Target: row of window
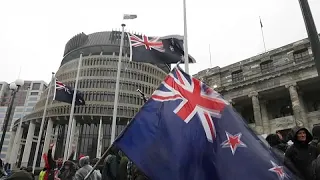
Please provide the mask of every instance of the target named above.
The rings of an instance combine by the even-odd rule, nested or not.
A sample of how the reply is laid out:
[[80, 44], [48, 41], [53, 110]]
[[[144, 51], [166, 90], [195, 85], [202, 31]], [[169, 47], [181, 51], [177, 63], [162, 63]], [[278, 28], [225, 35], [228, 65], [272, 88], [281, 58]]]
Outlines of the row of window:
[[[108, 66], [117, 67], [118, 62], [118, 58], [112, 57], [95, 57], [91, 58], [84, 58], [82, 62], [82, 67], [89, 66]], [[126, 67], [130, 69], [134, 69], [143, 71], [144, 72], [152, 74], [156, 76], [164, 76], [164, 73], [160, 71], [154, 67], [150, 66], [150, 64], [147, 64], [135, 62], [131, 61], [130, 63], [128, 60], [123, 60], [122, 65], [122, 67]], [[74, 69], [74, 67], [77, 67], [78, 61], [72, 61], [72, 62], [65, 64], [60, 68], [61, 71], [70, 69]]]
[[[115, 80], [89, 80], [85, 79], [87, 80], [79, 80], [79, 84], [78, 88], [81, 89], [92, 88], [111, 89], [115, 89], [116, 85], [116, 84]], [[135, 92], [138, 88], [139, 89], [146, 94], [152, 94], [155, 89], [155, 87], [151, 87], [143, 84], [139, 84], [134, 82], [130, 82], [129, 81], [125, 82], [120, 82], [120, 90], [129, 91]], [[75, 87], [75, 82], [66, 82], [65, 84], [71, 87]], [[47, 90], [46, 93], [47, 95]]]
[[[157, 85], [163, 80], [164, 76], [162, 77], [153, 77], [149, 75], [141, 73], [131, 70], [122, 70], [121, 73], [120, 77], [123, 79], [124, 78], [136, 80], [146, 82]], [[80, 72], [80, 77], [91, 76], [97, 77], [98, 76], [103, 77], [107, 77], [111, 79], [115, 79], [117, 75], [117, 70], [115, 69], [97, 68], [99, 69], [93, 68], [89, 68], [87, 69], [81, 69]], [[75, 79], [76, 77], [76, 71], [72, 71], [72, 72], [65, 73], [58, 76], [57, 77], [58, 80]]]
[[[295, 62], [297, 63], [305, 61], [310, 60], [311, 56], [309, 53], [309, 51], [306, 47], [305, 49], [300, 50], [293, 53], [294, 59]], [[273, 60], [268, 60], [261, 63], [260, 62], [260, 67], [261, 73], [266, 73], [270, 72], [274, 70]], [[244, 80], [243, 72], [242, 70], [238, 70], [231, 73], [232, 77], [232, 82], [240, 82]]]
[[[93, 106], [88, 105], [84, 106], [77, 106], [75, 109], [75, 114], [102, 114], [111, 116], [113, 113], [113, 105], [107, 105]], [[119, 105], [118, 108], [117, 112], [118, 116], [123, 116], [132, 117], [137, 113], [139, 109], [131, 107], [123, 106]], [[66, 106], [62, 107], [52, 108], [48, 109], [48, 114], [57, 115], [61, 115], [70, 114], [70, 106]]]

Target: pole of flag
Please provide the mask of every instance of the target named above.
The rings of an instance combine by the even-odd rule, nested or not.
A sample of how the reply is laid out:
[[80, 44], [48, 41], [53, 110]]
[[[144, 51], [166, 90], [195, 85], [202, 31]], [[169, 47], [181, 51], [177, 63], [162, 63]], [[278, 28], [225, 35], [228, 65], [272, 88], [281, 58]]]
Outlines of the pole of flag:
[[303, 16], [306, 28], [308, 35], [309, 40], [311, 45], [312, 53], [314, 57], [315, 64], [318, 74], [320, 74], [320, 43], [318, 34], [312, 14], [309, 4], [307, 0], [299, 0], [300, 6]]
[[121, 39], [120, 44], [120, 48], [118, 64], [117, 73], [116, 82], [115, 97], [113, 111], [112, 127], [111, 132], [111, 138], [110, 144], [111, 146], [115, 139], [116, 121], [117, 116], [118, 98], [120, 89], [119, 85], [120, 81], [121, 67], [122, 59], [122, 55], [124, 39], [124, 32], [125, 24], [121, 24], [122, 28]]
[[184, 57], [185, 63], [184, 61], [185, 65], [185, 72], [189, 74], [189, 66], [188, 45], [187, 36], [188, 38], [187, 29], [187, 21], [186, 4], [186, 0], [183, 0], [183, 8], [184, 24]]
[[47, 111], [47, 107], [51, 90], [52, 89], [51, 86], [55, 87], [55, 84], [53, 84], [55, 78], [55, 74], [56, 73], [52, 72], [52, 77], [49, 87], [48, 92], [45, 103], [44, 110], [42, 118], [40, 127], [40, 131], [39, 133], [36, 147], [35, 156], [33, 160], [33, 173], [34, 173], [37, 160], [39, 149], [42, 137], [42, 135], [44, 127], [43, 128], [45, 121], [45, 119]]
[[71, 139], [72, 141], [71, 133], [74, 127], [73, 126], [74, 122], [73, 124], [74, 117], [73, 119], [75, 104], [75, 102], [77, 93], [78, 81], [79, 80], [80, 70], [82, 62], [82, 51], [80, 54], [78, 68], [77, 67], [77, 72], [75, 84], [73, 95], [73, 96], [70, 113], [68, 125], [67, 137], [65, 147], [64, 156], [64, 160], [65, 162], [68, 158], [69, 154], [70, 153], [72, 148], [72, 144]]
[[259, 15], [260, 23], [260, 24], [262, 36], [263, 43], [265, 52], [267, 51], [266, 48], [265, 40], [264, 36], [263, 27], [262, 21], [260, 16]]

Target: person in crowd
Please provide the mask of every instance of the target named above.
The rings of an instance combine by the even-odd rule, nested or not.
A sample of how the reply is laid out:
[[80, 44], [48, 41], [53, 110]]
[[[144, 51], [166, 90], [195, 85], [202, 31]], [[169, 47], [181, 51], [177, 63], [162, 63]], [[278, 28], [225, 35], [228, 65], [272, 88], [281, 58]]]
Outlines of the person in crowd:
[[127, 180], [128, 176], [127, 165], [128, 165], [128, 161], [129, 161], [127, 157], [124, 155], [122, 151], [119, 151], [119, 155], [121, 158], [118, 169], [117, 178], [119, 180]]
[[280, 135], [274, 134], [269, 134], [266, 138], [266, 140], [273, 149], [276, 150], [281, 151], [283, 153], [285, 152], [287, 148], [287, 144], [282, 141], [279, 136]]
[[73, 180], [74, 177], [78, 169], [77, 165], [72, 161], [70, 160], [66, 160], [68, 161], [64, 162], [62, 168], [60, 170], [60, 174], [57, 176], [62, 180]]
[[38, 180], [44, 180], [44, 177], [47, 169], [45, 168], [44, 167], [40, 173], [39, 172], [39, 176]]
[[102, 173], [102, 178], [108, 180], [116, 180], [117, 178], [118, 169], [120, 162], [121, 159], [117, 152], [118, 152], [114, 147], [110, 150], [110, 154], [105, 158], [104, 165]]
[[5, 179], [8, 175], [4, 168], [4, 164], [2, 160], [0, 158], [0, 178]]
[[56, 174], [57, 176], [56, 167], [56, 163], [53, 159], [52, 154], [52, 149], [54, 145], [52, 142], [49, 147], [48, 154], [43, 154], [43, 156], [45, 163], [46, 172], [44, 176], [44, 180], [55, 180], [57, 179]]
[[292, 130], [292, 137], [293, 145], [292, 145], [286, 150], [285, 155], [294, 165], [295, 167], [300, 173], [304, 179], [308, 180], [312, 180], [313, 178], [313, 173], [311, 172], [313, 159], [314, 160], [315, 160], [319, 154], [314, 146], [309, 145], [313, 138], [311, 134], [306, 128], [300, 127], [294, 127]]
[[312, 131], [313, 139], [310, 143], [310, 145], [315, 146], [318, 151], [320, 154], [320, 125], [317, 125], [313, 127]]
[[[78, 169], [74, 177], [74, 180], [84, 180], [84, 179], [86, 176], [93, 168], [90, 164], [90, 160], [89, 156], [85, 156], [81, 155], [79, 161], [79, 165], [80, 167], [79, 171]], [[98, 170], [94, 170], [94, 171], [89, 177], [87, 180], [101, 180], [101, 174]]]
[[32, 177], [31, 173], [27, 172], [25, 168], [24, 170], [19, 170], [12, 173], [9, 177], [5, 178], [5, 180], [34, 180], [34, 177]]
[[29, 173], [30, 173], [34, 180], [35, 177], [33, 173], [33, 168], [30, 166], [28, 166], [25, 170]]
[[[93, 168], [95, 165], [99, 160], [99, 158], [93, 158], [90, 162], [90, 163]], [[102, 175], [103, 166], [104, 165], [100, 163], [96, 168]]]

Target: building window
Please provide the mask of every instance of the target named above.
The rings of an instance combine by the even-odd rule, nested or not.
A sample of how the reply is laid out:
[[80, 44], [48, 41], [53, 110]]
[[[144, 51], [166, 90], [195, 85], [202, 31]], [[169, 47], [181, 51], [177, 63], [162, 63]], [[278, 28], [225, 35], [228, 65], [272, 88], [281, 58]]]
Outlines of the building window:
[[3, 85], [1, 83], [0, 86], [0, 92], [1, 90]]
[[31, 92], [30, 95], [38, 95], [38, 92]]
[[272, 71], [273, 69], [273, 61], [272, 60], [268, 60], [266, 61], [265, 61], [261, 63], [260, 64], [261, 71], [262, 73], [266, 73]]
[[33, 83], [32, 88], [32, 90], [39, 90], [40, 88], [40, 83]]
[[294, 59], [295, 62], [299, 62], [306, 61], [310, 59], [310, 55], [308, 49], [306, 48], [299, 50], [293, 53]]
[[239, 82], [243, 80], [243, 71], [241, 70], [237, 70], [239, 71], [232, 72], [232, 82]]

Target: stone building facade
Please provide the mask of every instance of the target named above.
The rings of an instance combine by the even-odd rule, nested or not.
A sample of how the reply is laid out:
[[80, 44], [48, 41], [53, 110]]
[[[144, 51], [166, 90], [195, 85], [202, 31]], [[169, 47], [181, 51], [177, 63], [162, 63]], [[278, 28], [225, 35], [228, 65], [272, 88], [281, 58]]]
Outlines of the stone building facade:
[[217, 67], [204, 70], [198, 73], [194, 76], [202, 80], [219, 92], [226, 98], [248, 123], [251, 128], [255, 130], [258, 134], [265, 134], [274, 133], [278, 130], [286, 134], [288, 130], [296, 125], [302, 125], [310, 129], [316, 124], [320, 123], [320, 80], [317, 73], [310, 45], [308, 39], [304, 39], [299, 41], [270, 51], [221, 68]]
[[[66, 45], [64, 56], [61, 62], [61, 66], [56, 73], [56, 79], [71, 87], [75, 87], [75, 83], [80, 53], [84, 54], [83, 55], [78, 84], [78, 89], [84, 93], [84, 98], [86, 102], [86, 106], [75, 106], [73, 125], [76, 127], [72, 133], [72, 142], [76, 147], [76, 155], [84, 154], [93, 158], [101, 155], [110, 145], [111, 125], [115, 95], [115, 89], [120, 39], [120, 32], [113, 32], [100, 32], [87, 35], [83, 33], [77, 35], [71, 39]], [[143, 103], [139, 93], [135, 90], [140, 89], [148, 98], [158, 86], [169, 71], [168, 66], [162, 65], [157, 66], [145, 63], [129, 62], [129, 43], [125, 40], [120, 79], [120, 89], [117, 120], [116, 136], [120, 133], [128, 122], [139, 110]], [[61, 102], [53, 101], [53, 91], [50, 92], [45, 125], [37, 161], [37, 166], [44, 166], [40, 162], [43, 153], [47, 152], [51, 142], [55, 142], [54, 155], [56, 159], [64, 156], [65, 144], [71, 105]], [[20, 166], [32, 165], [35, 153], [36, 145], [39, 136], [40, 126], [44, 110], [45, 101], [48, 95], [49, 88], [53, 89], [54, 85], [50, 84], [44, 92], [35, 107], [34, 111], [23, 119], [23, 132], [21, 138], [22, 143], [20, 148], [23, 152], [21, 156], [11, 158], [11, 163]], [[18, 130], [18, 124], [16, 123], [13, 129]], [[101, 128], [102, 136], [98, 136], [98, 133]]]

